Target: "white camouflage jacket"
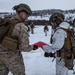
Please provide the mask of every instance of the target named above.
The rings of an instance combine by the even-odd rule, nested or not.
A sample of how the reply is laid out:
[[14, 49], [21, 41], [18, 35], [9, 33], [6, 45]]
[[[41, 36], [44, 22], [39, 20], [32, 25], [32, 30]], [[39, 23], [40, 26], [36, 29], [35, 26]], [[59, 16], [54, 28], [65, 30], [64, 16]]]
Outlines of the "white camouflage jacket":
[[65, 22], [62, 22], [59, 26], [59, 28], [55, 33], [54, 34], [52, 38], [52, 45], [51, 46], [49, 45], [44, 45], [42, 48], [44, 51], [50, 53], [51, 52], [55, 52], [59, 50], [63, 47], [65, 40], [66, 36], [67, 38], [67, 33], [62, 29], [60, 29], [61, 28], [69, 29], [68, 28], [70, 27], [69, 23]]

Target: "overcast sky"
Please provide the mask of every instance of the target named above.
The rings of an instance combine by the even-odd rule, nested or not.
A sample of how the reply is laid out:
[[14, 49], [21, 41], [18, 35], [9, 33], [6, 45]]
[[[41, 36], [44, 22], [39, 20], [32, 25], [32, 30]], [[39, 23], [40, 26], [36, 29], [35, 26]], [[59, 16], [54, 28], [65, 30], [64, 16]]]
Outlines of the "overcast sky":
[[13, 6], [19, 4], [20, 3], [24, 3], [28, 4], [31, 8], [33, 10], [37, 10], [50, 9], [60, 9], [64, 10], [75, 9], [75, 0], [0, 0], [0, 11], [13, 11], [12, 8]]

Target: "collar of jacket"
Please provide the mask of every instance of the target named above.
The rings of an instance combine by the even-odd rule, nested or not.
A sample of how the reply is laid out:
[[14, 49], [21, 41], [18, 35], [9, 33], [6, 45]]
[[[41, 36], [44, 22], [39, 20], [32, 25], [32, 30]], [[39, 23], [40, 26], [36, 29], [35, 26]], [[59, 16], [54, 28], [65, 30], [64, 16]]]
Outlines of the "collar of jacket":
[[66, 22], [62, 22], [59, 26], [59, 28], [69, 29], [70, 28], [70, 24]]

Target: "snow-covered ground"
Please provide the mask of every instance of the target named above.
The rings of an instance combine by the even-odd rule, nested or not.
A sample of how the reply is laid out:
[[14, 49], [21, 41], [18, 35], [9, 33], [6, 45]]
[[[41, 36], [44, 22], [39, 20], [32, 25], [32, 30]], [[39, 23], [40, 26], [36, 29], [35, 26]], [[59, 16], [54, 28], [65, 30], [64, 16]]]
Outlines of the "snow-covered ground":
[[[50, 58], [44, 57], [44, 51], [40, 48], [39, 48], [35, 51], [32, 50], [31, 52], [22, 52], [25, 66], [26, 70], [26, 75], [56, 75], [56, 62], [55, 64], [56, 60], [55, 59], [52, 63], [53, 58], [48, 57]], [[51, 28], [49, 25], [49, 31], [47, 36], [46, 37], [43, 31], [43, 26], [36, 26], [34, 32], [34, 34], [31, 34], [30, 32], [30, 38], [29, 36], [30, 44], [33, 44], [39, 41], [42, 41], [47, 43], [48, 44], [49, 44], [51, 33]], [[73, 75], [73, 72], [71, 71], [70, 70], [68, 75]], [[12, 75], [10, 72], [8, 75]]]

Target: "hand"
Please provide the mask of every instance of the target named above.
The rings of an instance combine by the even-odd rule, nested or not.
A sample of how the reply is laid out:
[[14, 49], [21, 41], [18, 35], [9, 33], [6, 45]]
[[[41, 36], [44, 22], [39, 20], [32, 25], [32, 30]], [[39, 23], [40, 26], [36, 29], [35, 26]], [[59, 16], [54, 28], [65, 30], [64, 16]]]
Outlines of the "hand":
[[44, 55], [46, 57], [55, 57], [55, 53], [50, 53], [52, 52], [49, 53], [45, 52]]
[[50, 51], [49, 56], [51, 57], [55, 57], [55, 53], [51, 53]]
[[44, 55], [45, 57], [49, 57], [49, 53], [45, 52]]
[[37, 45], [33, 45], [33, 50], [39, 49], [38, 48], [38, 46]]

